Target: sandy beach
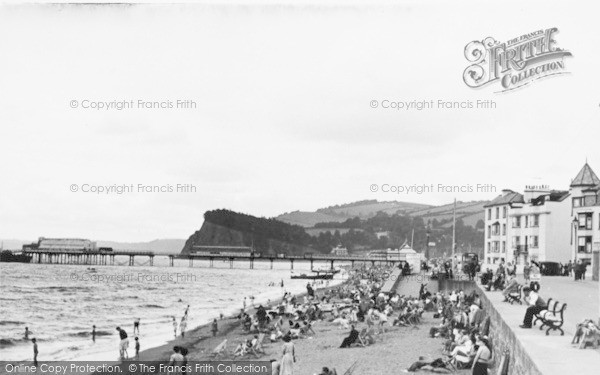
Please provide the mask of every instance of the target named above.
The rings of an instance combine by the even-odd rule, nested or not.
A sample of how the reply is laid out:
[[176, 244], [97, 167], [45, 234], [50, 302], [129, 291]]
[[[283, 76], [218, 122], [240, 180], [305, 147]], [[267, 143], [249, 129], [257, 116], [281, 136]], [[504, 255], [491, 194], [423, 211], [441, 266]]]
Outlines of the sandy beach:
[[[322, 367], [334, 368], [341, 375], [356, 363], [353, 373], [364, 375], [377, 375], [388, 372], [403, 372], [422, 355], [431, 360], [442, 357], [442, 339], [429, 337], [429, 328], [439, 324], [439, 320], [433, 319], [431, 311], [423, 315], [422, 324], [412, 327], [386, 326], [386, 332], [377, 336], [375, 344], [364, 347], [339, 348], [342, 341], [348, 334], [349, 330], [340, 328], [328, 320], [329, 314], [322, 320], [313, 323], [314, 334], [302, 339], [292, 340], [295, 346], [297, 361], [294, 367], [294, 373], [300, 375], [320, 374]], [[282, 355], [282, 340], [272, 343], [267, 336], [263, 342], [264, 353], [257, 357], [251, 354], [241, 357], [234, 357], [231, 353], [240, 340], [250, 339], [255, 335], [244, 332], [240, 321], [235, 318], [227, 318], [219, 321], [219, 334], [213, 338], [209, 326], [201, 326], [187, 333], [184, 339], [178, 338], [165, 345], [143, 351], [140, 355], [140, 360], [161, 362], [168, 361], [174, 345], [186, 346], [189, 350], [188, 361], [205, 361], [216, 360], [212, 352], [223, 340], [228, 339], [227, 354], [218, 360], [279, 360]], [[455, 372], [459, 374], [469, 374], [471, 369]], [[367, 323], [360, 323], [356, 328], [360, 331]], [[429, 373], [427, 370], [420, 373]]]

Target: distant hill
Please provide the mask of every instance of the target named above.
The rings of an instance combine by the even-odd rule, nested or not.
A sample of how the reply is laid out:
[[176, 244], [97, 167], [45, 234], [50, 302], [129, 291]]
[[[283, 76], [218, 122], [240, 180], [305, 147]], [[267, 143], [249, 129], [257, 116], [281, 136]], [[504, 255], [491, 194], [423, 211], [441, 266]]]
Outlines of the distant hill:
[[222, 209], [218, 210], [208, 211], [204, 214], [204, 222], [201, 228], [190, 236], [183, 247], [181, 254], [187, 254], [193, 251], [194, 246], [239, 246], [252, 247], [258, 254], [290, 254], [301, 255], [305, 253], [316, 251], [312, 246], [314, 239], [305, 232], [303, 227], [283, 222], [272, 218], [270, 219], [257, 217], [228, 210]]
[[406, 214], [417, 210], [421, 210], [429, 208], [434, 206], [422, 204], [392, 201], [382, 202], [375, 200], [365, 200], [356, 202], [328, 207], [319, 209], [314, 212], [306, 211], [295, 211], [278, 215], [275, 219], [292, 224], [310, 228], [314, 227], [316, 223], [333, 222], [342, 222], [350, 218], [358, 217], [362, 219], [373, 217], [378, 212], [385, 212], [389, 214], [401, 213]]
[[293, 211], [295, 212], [285, 213], [276, 217], [276, 219], [293, 225], [297, 225], [305, 227], [313, 227], [315, 224], [323, 222], [341, 222], [345, 221], [348, 217], [336, 215], [330, 215], [319, 212]]
[[[366, 219], [373, 217], [379, 212], [383, 212], [390, 215], [397, 214], [402, 214], [414, 217], [420, 217], [426, 222], [436, 220], [441, 223], [451, 222], [453, 213], [453, 203], [437, 206], [407, 202], [389, 201], [380, 202], [376, 200], [365, 200], [347, 204], [337, 205], [319, 209], [314, 212], [298, 211], [283, 214], [276, 217], [276, 219], [288, 223], [302, 226], [306, 228], [312, 228], [319, 223], [325, 223], [342, 222], [355, 217]], [[474, 201], [470, 202], [457, 202], [457, 219], [462, 219], [464, 224], [470, 226], [475, 227], [477, 221], [484, 218], [484, 213], [483, 206], [488, 201]]]

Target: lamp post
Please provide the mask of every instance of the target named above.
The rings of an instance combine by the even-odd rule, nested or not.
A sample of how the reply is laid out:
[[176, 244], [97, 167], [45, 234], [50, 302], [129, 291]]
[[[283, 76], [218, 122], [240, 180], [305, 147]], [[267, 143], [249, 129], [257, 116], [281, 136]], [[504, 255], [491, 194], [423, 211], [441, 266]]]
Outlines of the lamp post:
[[578, 242], [577, 234], [579, 222], [577, 216], [575, 216], [572, 222], [573, 226], [573, 245], [572, 258], [573, 264], [574, 266], [577, 260]]

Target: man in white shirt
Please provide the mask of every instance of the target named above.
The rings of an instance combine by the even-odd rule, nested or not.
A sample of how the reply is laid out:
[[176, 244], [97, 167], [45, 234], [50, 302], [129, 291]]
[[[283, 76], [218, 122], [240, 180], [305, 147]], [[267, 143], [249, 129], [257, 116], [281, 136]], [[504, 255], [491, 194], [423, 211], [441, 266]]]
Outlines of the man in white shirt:
[[534, 315], [542, 311], [543, 310], [547, 309], [547, 304], [537, 293], [533, 291], [528, 287], [524, 287], [523, 291], [525, 295], [524, 300], [529, 306], [526, 311], [523, 323], [520, 327], [527, 329], [531, 328]]

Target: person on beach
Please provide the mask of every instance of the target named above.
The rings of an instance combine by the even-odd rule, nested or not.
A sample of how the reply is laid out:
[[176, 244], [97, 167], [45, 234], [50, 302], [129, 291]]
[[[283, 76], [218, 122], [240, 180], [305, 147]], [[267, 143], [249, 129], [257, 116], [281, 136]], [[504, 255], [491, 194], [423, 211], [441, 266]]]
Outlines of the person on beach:
[[190, 308], [190, 304], [189, 306], [188, 304], [184, 312], [184, 317], [186, 317], [187, 319], [189, 308]]
[[92, 339], [95, 344], [96, 338], [96, 327], [97, 326], [93, 325], [92, 332]]
[[139, 317], [134, 320], [134, 324], [133, 333], [139, 335], [139, 329], [140, 319]]
[[217, 335], [218, 331], [218, 323], [216, 318], [215, 318], [212, 323], [211, 328], [213, 338], [214, 337]]
[[135, 337], [135, 359], [138, 360], [139, 360], [139, 355], [140, 347], [139, 338], [137, 337]]
[[188, 353], [188, 349], [185, 347], [179, 347], [180, 349], [180, 354], [181, 354], [183, 358], [182, 367], [182, 374], [184, 375], [186, 374], [188, 359], [187, 357]]
[[174, 332], [174, 336], [176, 339], [177, 335], [177, 328], [178, 326], [175, 316], [172, 317], [172, 323]]
[[347, 348], [349, 347], [356, 342], [359, 336], [359, 332], [356, 330], [354, 325], [351, 325], [351, 330], [348, 336], [349, 337], [344, 338], [344, 339], [340, 347], [341, 348]]
[[31, 339], [31, 340], [33, 344], [33, 361], [35, 366], [37, 367], [38, 365], [37, 356], [38, 358], [38, 349], [37, 340], [34, 338]]
[[182, 319], [179, 326], [182, 339], [184, 336], [185, 338], [185, 332], [187, 325], [187, 315], [182, 318]]
[[183, 355], [181, 355], [179, 346], [174, 346], [173, 349], [173, 353], [170, 357], [169, 364], [169, 366], [174, 366], [181, 365], [183, 362]]
[[27, 340], [29, 339], [29, 333], [30, 333], [28, 329], [28, 327], [25, 327], [24, 339]]
[[122, 329], [119, 327], [115, 329], [119, 332], [120, 340], [119, 349], [120, 357], [121, 359], [128, 358], [128, 354], [127, 351], [129, 344], [128, 336], [126, 332]]
[[476, 337], [476, 341], [475, 345], [478, 347], [477, 351], [473, 360], [472, 369], [472, 375], [488, 375], [488, 364], [492, 357], [492, 354], [489, 345], [488, 341], [484, 338], [478, 335]]
[[269, 361], [271, 362], [272, 370], [271, 375], [279, 375], [280, 369], [280, 362], [276, 360], [272, 359]]
[[243, 311], [246, 311], [247, 304], [246, 297], [244, 297], [243, 302]]
[[296, 362], [295, 350], [295, 346], [291, 341], [291, 336], [284, 336], [284, 342], [282, 350], [282, 358], [280, 362], [280, 370], [279, 375], [293, 375], [294, 371], [293, 370], [293, 363]]

